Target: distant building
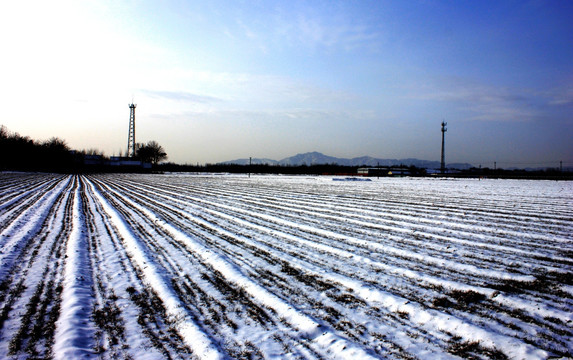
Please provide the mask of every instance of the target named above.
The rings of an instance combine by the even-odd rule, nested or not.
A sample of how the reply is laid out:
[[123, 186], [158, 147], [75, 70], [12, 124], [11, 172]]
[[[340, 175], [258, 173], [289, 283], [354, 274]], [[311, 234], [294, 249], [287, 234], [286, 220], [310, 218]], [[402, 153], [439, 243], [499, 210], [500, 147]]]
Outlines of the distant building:
[[84, 155], [83, 160], [84, 165], [91, 166], [100, 166], [105, 165], [105, 158], [101, 155]]
[[152, 165], [151, 163], [141, 162], [143, 161], [137, 160], [132, 159], [134, 158], [112, 156], [109, 161], [109, 165], [111, 166], [122, 167], [140, 167], [144, 169], [151, 169]]
[[387, 166], [383, 167], [379, 167], [357, 168], [357, 174], [363, 176], [408, 176], [412, 175], [410, 169], [404, 166]]

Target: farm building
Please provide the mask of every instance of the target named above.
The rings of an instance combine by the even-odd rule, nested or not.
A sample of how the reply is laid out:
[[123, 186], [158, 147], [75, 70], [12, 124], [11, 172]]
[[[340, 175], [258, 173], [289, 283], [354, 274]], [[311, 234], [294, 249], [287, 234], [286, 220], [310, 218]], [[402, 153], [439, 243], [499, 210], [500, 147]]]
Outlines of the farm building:
[[387, 166], [383, 167], [379, 167], [359, 168], [357, 170], [358, 175], [365, 176], [408, 176], [412, 175], [410, 169], [404, 166]]
[[133, 158], [119, 157], [113, 156], [111, 157], [110, 158], [109, 165], [112, 166], [133, 167], [140, 167], [146, 169], [150, 169], [151, 167], [151, 163], [142, 162], [141, 160], [134, 160]]

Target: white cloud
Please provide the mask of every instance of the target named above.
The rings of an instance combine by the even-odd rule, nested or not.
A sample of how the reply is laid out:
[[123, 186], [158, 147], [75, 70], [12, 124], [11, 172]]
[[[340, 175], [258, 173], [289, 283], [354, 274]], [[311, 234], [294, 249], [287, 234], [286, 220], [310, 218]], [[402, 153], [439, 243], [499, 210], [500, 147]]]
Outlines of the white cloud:
[[334, 10], [335, 6], [331, 7], [314, 8], [305, 2], [301, 4], [291, 4], [288, 8], [276, 7], [254, 15], [250, 12], [237, 11], [239, 15], [234, 20], [238, 30], [232, 33], [226, 25], [221, 26], [223, 34], [234, 40], [238, 38], [237, 34], [241, 34], [243, 38], [254, 44], [266, 54], [272, 49], [282, 51], [286, 48], [291, 52], [294, 47], [313, 51], [317, 50], [349, 52], [358, 49], [377, 50], [383, 37], [379, 24], [370, 21], [362, 14], [353, 16], [348, 9], [340, 9]]
[[498, 121], [530, 121], [542, 115], [540, 104], [545, 103], [546, 99], [530, 89], [496, 86], [458, 78], [440, 78], [424, 84], [413, 84], [408, 86], [409, 98], [446, 104], [452, 111], [465, 112], [467, 116], [463, 120]]
[[296, 32], [296, 38], [303, 44], [312, 48], [323, 47], [329, 49], [338, 48], [344, 51], [351, 51], [360, 48], [365, 48], [372, 49], [378, 46], [381, 36], [377, 29], [374, 29], [367, 24], [354, 23], [345, 18], [337, 19], [340, 21], [328, 21], [323, 17], [315, 17], [304, 14], [300, 14], [297, 19], [296, 26], [290, 29]]
[[143, 94], [154, 98], [170, 100], [175, 101], [181, 101], [193, 103], [199, 103], [201, 104], [219, 102], [223, 100], [211, 96], [194, 94], [189, 92], [183, 91], [172, 91], [150, 90], [144, 89], [140, 90]]
[[142, 94], [157, 99], [186, 100], [190, 105], [200, 103], [208, 106], [209, 111], [214, 108], [222, 110], [235, 109], [253, 110], [278, 109], [288, 109], [301, 106], [321, 108], [338, 108], [343, 104], [351, 104], [355, 96], [346, 92], [325, 88], [306, 82], [282, 76], [239, 73], [200, 71], [196, 71], [186, 68], [173, 68], [160, 71], [151, 76], [159, 80], [152, 85], [165, 90], [141, 90]]
[[569, 85], [571, 86], [560, 87], [553, 90], [548, 93], [549, 100], [550, 98], [549, 104], [557, 106], [569, 105], [573, 105], [573, 85]]

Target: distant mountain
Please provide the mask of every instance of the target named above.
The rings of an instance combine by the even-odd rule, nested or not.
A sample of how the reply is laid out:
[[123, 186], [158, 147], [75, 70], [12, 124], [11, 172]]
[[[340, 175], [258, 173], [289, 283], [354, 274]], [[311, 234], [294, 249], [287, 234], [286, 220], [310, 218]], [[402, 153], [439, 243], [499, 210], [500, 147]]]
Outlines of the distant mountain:
[[317, 152], [308, 152], [310, 153], [299, 154], [283, 159], [278, 162], [281, 165], [292, 165], [296, 166], [301, 165], [327, 164], [348, 165], [345, 163], [346, 159], [342, 159], [325, 155], [321, 153]]
[[251, 160], [247, 158], [243, 158], [234, 160], [229, 161], [225, 161], [217, 164], [228, 164], [245, 165], [249, 165], [249, 163], [251, 163], [255, 165], [278, 165], [278, 161], [270, 159], [264, 158], [252, 158], [252, 160]]
[[[436, 161], [422, 160], [413, 158], [401, 159], [381, 159], [368, 156], [357, 157], [351, 159], [328, 156], [318, 152], [310, 152], [302, 154], [298, 154], [278, 161], [265, 158], [252, 158], [252, 164], [285, 165], [297, 166], [304, 165], [335, 164], [345, 166], [395, 166], [399, 165], [414, 166], [421, 168], [435, 169], [440, 168], [440, 162]], [[453, 163], [445, 165], [449, 168], [462, 169], [468, 169], [474, 166], [467, 163]], [[249, 159], [235, 159], [237, 160], [226, 161], [219, 164], [228, 164], [249, 165]]]

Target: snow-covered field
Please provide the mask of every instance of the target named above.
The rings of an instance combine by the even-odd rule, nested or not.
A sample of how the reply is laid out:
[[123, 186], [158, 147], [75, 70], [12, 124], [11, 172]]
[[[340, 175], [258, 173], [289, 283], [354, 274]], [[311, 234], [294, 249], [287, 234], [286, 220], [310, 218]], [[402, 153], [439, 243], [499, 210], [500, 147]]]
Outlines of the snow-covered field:
[[207, 358], [363, 359], [372, 358], [433, 359], [463, 358], [528, 359], [571, 357], [573, 352], [573, 182], [495, 180], [373, 179], [369, 182], [332, 181], [332, 177], [305, 177], [210, 175], [118, 175], [76, 176], [0, 173], [0, 358], [37, 358], [170, 359]]

